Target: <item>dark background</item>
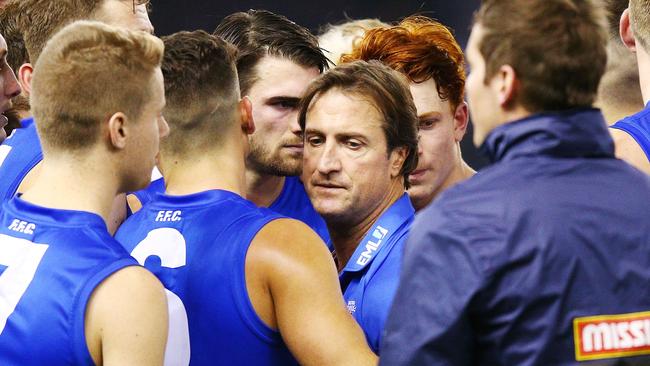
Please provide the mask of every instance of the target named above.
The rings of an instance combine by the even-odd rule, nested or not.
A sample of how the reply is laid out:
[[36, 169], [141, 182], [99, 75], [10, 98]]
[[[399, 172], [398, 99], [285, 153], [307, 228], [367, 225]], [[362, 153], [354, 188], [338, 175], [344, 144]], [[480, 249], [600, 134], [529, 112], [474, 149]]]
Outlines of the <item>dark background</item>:
[[[211, 33], [223, 17], [234, 12], [252, 9], [266, 9], [285, 16], [299, 24], [309, 28], [316, 34], [328, 23], [336, 24], [345, 21], [346, 17], [354, 19], [369, 18], [377, 18], [386, 22], [397, 21], [409, 15], [420, 14], [434, 18], [452, 28], [459, 43], [464, 47], [468, 38], [473, 11], [478, 8], [479, 0], [464, 0], [460, 1], [438, 0], [331, 0], [318, 2], [293, 0], [289, 1], [252, 0], [248, 1], [202, 0], [185, 1], [171, 0], [154, 0], [151, 20], [156, 29], [156, 35], [166, 35], [182, 30], [203, 29]], [[471, 128], [461, 144], [465, 160], [477, 170], [485, 165], [485, 161], [477, 152], [471, 141]]]

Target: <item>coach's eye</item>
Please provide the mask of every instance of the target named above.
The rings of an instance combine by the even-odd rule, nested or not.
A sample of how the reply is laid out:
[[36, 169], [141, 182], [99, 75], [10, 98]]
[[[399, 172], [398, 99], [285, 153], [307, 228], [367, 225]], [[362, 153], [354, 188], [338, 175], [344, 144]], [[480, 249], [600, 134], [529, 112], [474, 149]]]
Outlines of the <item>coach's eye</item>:
[[312, 146], [318, 146], [322, 144], [324, 139], [322, 137], [318, 136], [310, 136], [312, 137], [308, 137], [307, 140], [308, 144]]
[[349, 149], [353, 150], [357, 150], [361, 148], [363, 144], [360, 141], [356, 140], [348, 140], [346, 141], [346, 145]]

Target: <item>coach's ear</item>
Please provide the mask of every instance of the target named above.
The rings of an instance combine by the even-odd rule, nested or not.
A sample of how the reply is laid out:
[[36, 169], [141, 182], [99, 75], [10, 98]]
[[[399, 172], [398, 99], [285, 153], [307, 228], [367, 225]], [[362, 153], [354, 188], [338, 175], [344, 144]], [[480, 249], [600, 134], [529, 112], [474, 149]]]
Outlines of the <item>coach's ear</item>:
[[619, 25], [619, 33], [622, 41], [625, 46], [633, 52], [637, 51], [636, 50], [636, 43], [632, 29], [630, 21], [629, 7], [623, 13], [620, 20]]
[[117, 112], [110, 117], [107, 124], [110, 143], [113, 148], [120, 150], [126, 148], [126, 140], [127, 134], [126, 130], [125, 125], [127, 119], [126, 115], [121, 112]]
[[33, 67], [31, 63], [24, 63], [19, 69], [18, 76], [19, 82], [21, 85], [23, 94], [27, 97], [31, 95], [31, 85], [33, 73]]
[[[401, 171], [404, 164], [408, 155], [409, 150], [405, 147], [401, 146], [402, 147], [397, 147], [393, 149], [389, 155], [390, 168], [391, 174], [392, 179], [401, 175]], [[417, 150], [415, 153], [417, 154]]]
[[239, 104], [241, 120], [241, 125], [242, 129], [245, 133], [249, 135], [255, 133], [255, 126], [253, 118], [252, 109], [252, 104], [249, 98], [246, 96], [240, 100]]

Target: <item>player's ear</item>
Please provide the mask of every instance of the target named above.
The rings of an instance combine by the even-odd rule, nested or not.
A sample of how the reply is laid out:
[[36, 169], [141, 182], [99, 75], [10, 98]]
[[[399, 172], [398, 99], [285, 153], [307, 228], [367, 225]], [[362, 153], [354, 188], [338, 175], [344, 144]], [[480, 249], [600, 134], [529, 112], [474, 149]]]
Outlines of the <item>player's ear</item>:
[[463, 102], [459, 104], [454, 112], [454, 137], [456, 142], [460, 142], [463, 138], [466, 132], [468, 126], [469, 118], [468, 106], [466, 102]]
[[127, 136], [126, 125], [127, 118], [125, 114], [121, 112], [117, 112], [110, 117], [107, 124], [108, 128], [109, 140], [112, 147], [116, 149], [124, 149], [126, 146], [126, 140]]
[[23, 94], [27, 96], [31, 95], [31, 85], [33, 73], [33, 67], [31, 63], [25, 63], [19, 68], [18, 75], [18, 79], [21, 86]]
[[241, 126], [243, 131], [247, 134], [252, 134], [255, 130], [255, 126], [253, 118], [252, 109], [252, 104], [249, 98], [246, 96], [240, 100], [239, 105], [241, 120]]
[[622, 13], [619, 25], [619, 32], [621, 40], [626, 47], [632, 51], [636, 51], [636, 42], [631, 25], [630, 19], [629, 8]]
[[507, 108], [512, 106], [515, 101], [516, 96], [519, 85], [519, 81], [517, 78], [516, 72], [512, 66], [506, 64], [501, 66], [496, 74], [492, 79], [493, 87], [496, 93], [498, 102], [502, 108]]

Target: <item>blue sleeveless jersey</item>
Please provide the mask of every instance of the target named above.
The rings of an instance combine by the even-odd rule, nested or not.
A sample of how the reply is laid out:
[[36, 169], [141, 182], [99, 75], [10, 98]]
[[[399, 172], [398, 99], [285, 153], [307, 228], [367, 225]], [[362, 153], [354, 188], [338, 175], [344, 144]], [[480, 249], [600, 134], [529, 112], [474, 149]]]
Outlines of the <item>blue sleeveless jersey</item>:
[[120, 245], [110, 236], [102, 219], [97, 215], [85, 212], [49, 209], [33, 205], [16, 197], [3, 204], [0, 220], [0, 365], [32, 366], [43, 365], [93, 365], [86, 343], [84, 331], [84, 317], [87, 303], [92, 292], [100, 282], [119, 269], [137, 264]]
[[[245, 279], [245, 258], [251, 241], [262, 227], [280, 216], [266, 209], [261, 209], [234, 193], [220, 190], [213, 190], [185, 196], [156, 195], [155, 199], [129, 218], [120, 228], [116, 237], [135, 258], [158, 277], [168, 290], [168, 303], [170, 310], [170, 332], [166, 360], [176, 364], [211, 365], [291, 365], [296, 363], [278, 332], [268, 327], [257, 315], [249, 299]], [[189, 337], [189, 353], [186, 348]]]
[[360, 243], [339, 277], [348, 310], [362, 327], [369, 345], [375, 353], [379, 354], [382, 335], [392, 302], [398, 287], [404, 244], [411, 226], [414, 220], [415, 211], [406, 192], [402, 197], [390, 206], [377, 220]]
[[165, 183], [163, 178], [158, 178], [160, 179], [153, 180], [147, 188], [134, 192], [133, 193], [138, 199], [141, 205], [143, 206], [148, 203], [152, 201], [157, 194], [163, 194], [165, 191]]
[[14, 196], [21, 182], [27, 175], [42, 159], [42, 151], [33, 118], [29, 118], [21, 121], [22, 127], [14, 130], [10, 137], [5, 140], [0, 147], [0, 200], [5, 201]]
[[314, 209], [302, 183], [298, 177], [286, 177], [282, 191], [278, 198], [268, 207], [271, 210], [285, 216], [296, 219], [305, 223], [315, 231], [327, 245], [331, 248], [329, 232], [324, 220]]
[[636, 114], [627, 117], [615, 123], [611, 128], [624, 131], [630, 135], [639, 145], [643, 150], [647, 158], [650, 160], [650, 103], [648, 103], [644, 109]]
[[[331, 248], [329, 233], [326, 225], [323, 219], [314, 209], [304, 188], [303, 184], [298, 177], [286, 177], [284, 186], [281, 193], [278, 197], [268, 208], [271, 210], [284, 216], [298, 220], [306, 224], [316, 232], [327, 245]], [[152, 182], [147, 188], [134, 193], [143, 206], [152, 200], [157, 193], [164, 193], [165, 187], [163, 177]]]

